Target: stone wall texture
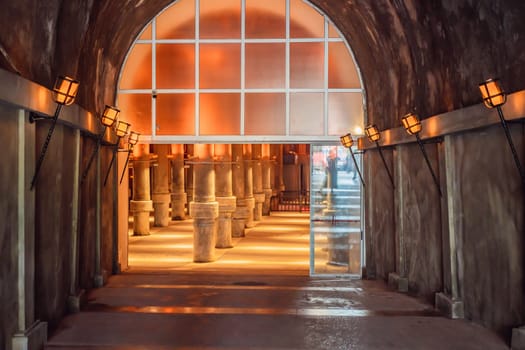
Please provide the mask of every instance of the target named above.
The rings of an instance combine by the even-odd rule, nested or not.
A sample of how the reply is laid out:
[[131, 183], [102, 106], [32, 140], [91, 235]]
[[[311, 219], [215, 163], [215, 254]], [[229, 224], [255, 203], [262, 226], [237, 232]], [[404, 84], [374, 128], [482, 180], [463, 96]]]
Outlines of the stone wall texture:
[[[36, 198], [35, 233], [35, 311], [37, 319], [48, 320], [52, 329], [65, 314], [71, 278], [71, 246], [73, 186], [73, 175], [75, 164], [74, 157], [75, 141], [73, 129], [58, 124], [55, 129], [44, 159], [35, 188]], [[37, 122], [36, 134], [37, 140], [35, 149], [40, 150], [48, 132], [50, 122]]]
[[17, 287], [16, 289], [18, 263], [17, 258], [18, 213], [17, 202], [17, 188], [13, 184], [18, 175], [17, 165], [18, 149], [18, 138], [12, 136], [17, 134], [17, 117], [16, 110], [0, 105], [0, 139], [4, 140], [2, 148], [5, 164], [9, 164], [14, 166], [1, 166], [0, 169], [0, 204], [0, 209], [3, 214], [2, 223], [0, 226], [0, 254], [2, 263], [0, 265], [0, 316], [0, 348], [5, 349], [10, 349], [11, 336], [15, 331], [18, 320], [17, 305]]

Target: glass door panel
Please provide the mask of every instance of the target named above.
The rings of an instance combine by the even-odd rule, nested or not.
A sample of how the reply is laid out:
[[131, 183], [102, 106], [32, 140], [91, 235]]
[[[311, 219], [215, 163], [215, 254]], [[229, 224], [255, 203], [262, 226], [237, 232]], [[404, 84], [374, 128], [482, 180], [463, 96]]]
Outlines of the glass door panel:
[[[361, 218], [361, 185], [349, 150], [341, 146], [329, 145], [311, 145], [311, 202], [310, 274], [315, 275], [337, 275], [344, 274], [361, 276], [361, 253], [362, 249]], [[356, 159], [359, 164], [361, 160], [360, 155], [356, 153]]]

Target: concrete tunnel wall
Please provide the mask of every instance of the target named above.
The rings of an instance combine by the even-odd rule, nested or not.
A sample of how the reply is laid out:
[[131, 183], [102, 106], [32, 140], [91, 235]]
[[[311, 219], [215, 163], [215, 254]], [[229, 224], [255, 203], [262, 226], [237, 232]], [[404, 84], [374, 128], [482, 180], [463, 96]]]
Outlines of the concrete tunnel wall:
[[[367, 267], [370, 276], [387, 279], [390, 272], [398, 272], [407, 278], [410, 292], [430, 300], [437, 291], [452, 293], [452, 280], [456, 281], [459, 296], [464, 304], [465, 316], [508, 336], [511, 328], [523, 324], [524, 307], [523, 292], [523, 196], [513, 162], [499, 126], [488, 126], [481, 129], [446, 135], [443, 144], [427, 146], [435, 169], [439, 169], [444, 198], [440, 200], [415, 144], [396, 145], [385, 152], [396, 180], [396, 190], [391, 188], [376, 150], [366, 151], [364, 163], [367, 180], [366, 196]], [[366, 1], [312, 0], [314, 4], [325, 12], [340, 30], [352, 48], [362, 75], [366, 96], [366, 118], [381, 130], [400, 126], [399, 117], [413, 110], [423, 118], [467, 107], [480, 102], [477, 84], [488, 77], [500, 77], [506, 92], [525, 90], [525, 21], [525, 4], [522, 0], [438, 1]], [[82, 81], [77, 103], [90, 112], [99, 112], [114, 101], [119, 71], [129, 47], [143, 26], [171, 0], [128, 1], [2, 1], [0, 40], [0, 68], [17, 74], [24, 79], [51, 87], [57, 74], [68, 74]], [[55, 215], [72, 202], [68, 185], [49, 178], [45, 191], [56, 196], [53, 203], [41, 192], [25, 201], [26, 234], [34, 237], [36, 263], [34, 281], [35, 300], [34, 311], [28, 300], [28, 326], [36, 316], [53, 324], [64, 314], [68, 268], [55, 269], [69, 255], [67, 233], [71, 218], [67, 214]], [[0, 252], [9, 262], [0, 269], [2, 311], [0, 315], [0, 344], [9, 349], [18, 307], [13, 288], [4, 287], [16, 284], [17, 257], [15, 233], [19, 223], [16, 218], [18, 196], [13, 185], [15, 168], [3, 167], [0, 172], [1, 206], [7, 213], [6, 224], [0, 234]], [[79, 287], [91, 288], [93, 279], [94, 173], [92, 169], [82, 188], [79, 202], [80, 242]], [[19, 161], [16, 134], [18, 109], [8, 105], [1, 109], [0, 129], [6, 144], [3, 154], [15, 164]], [[57, 129], [55, 136], [62, 146], [43, 163], [52, 174], [61, 173], [69, 180], [68, 150], [73, 149], [71, 130], [66, 126]], [[113, 204], [104, 204], [102, 221], [103, 265], [108, 271]], [[93, 146], [91, 138], [81, 135], [82, 170]], [[512, 125], [513, 136], [523, 160], [523, 129], [521, 125]], [[39, 125], [34, 136], [28, 135], [29, 145], [37, 145], [43, 136]], [[450, 252], [451, 230], [455, 236], [457, 251]], [[108, 150], [102, 150], [103, 164], [108, 164]], [[457, 272], [451, 272], [451, 259], [457, 264]], [[107, 187], [101, 193], [105, 197], [112, 191]], [[56, 270], [61, 276], [46, 279]]]

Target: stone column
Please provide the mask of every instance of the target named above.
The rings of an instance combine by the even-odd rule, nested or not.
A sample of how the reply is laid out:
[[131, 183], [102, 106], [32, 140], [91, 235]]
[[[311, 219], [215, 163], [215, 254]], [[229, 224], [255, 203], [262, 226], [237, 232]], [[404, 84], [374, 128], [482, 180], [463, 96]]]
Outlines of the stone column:
[[216, 235], [216, 220], [218, 216], [218, 210], [219, 206], [215, 196], [215, 174], [213, 160], [213, 145], [207, 144], [195, 144], [194, 149], [196, 157], [194, 163], [194, 187], [193, 201], [190, 204], [190, 211], [194, 220], [193, 225], [194, 229], [193, 252], [193, 256], [194, 262], [209, 262], [214, 260]]
[[273, 192], [272, 188], [271, 181], [272, 168], [273, 164], [270, 157], [270, 144], [262, 144], [262, 184], [264, 196], [265, 196], [262, 210], [262, 214], [267, 216], [270, 215], [270, 202]]
[[248, 215], [245, 226], [248, 228], [254, 227], [254, 216], [255, 200], [253, 192], [253, 172], [252, 149], [252, 144], [244, 144], [243, 147], [244, 170], [245, 188], [245, 197], [246, 205], [248, 208]]
[[276, 161], [275, 180], [276, 189], [279, 193], [280, 192], [285, 190], [284, 178], [283, 169], [283, 146], [284, 145], [281, 144], [277, 145], [273, 145], [276, 146], [272, 151], [276, 157]]
[[214, 148], [216, 164], [215, 167], [216, 194], [216, 199], [219, 204], [219, 214], [217, 228], [216, 248], [230, 248], [233, 246], [232, 241], [232, 216], [236, 206], [236, 197], [233, 196], [232, 185], [231, 145], [225, 144], [216, 144]]
[[191, 209], [189, 203], [193, 202], [193, 182], [194, 170], [192, 161], [194, 156], [194, 145], [189, 143], [186, 147], [186, 159], [189, 160], [187, 168], [185, 168], [185, 173], [186, 177], [185, 179], [187, 200], [186, 198], [187, 211], [187, 215], [191, 217]]
[[6, 229], [0, 231], [14, 236], [11, 240], [7, 239], [1, 243], [12, 243], [12, 247], [0, 247], [3, 252], [13, 249], [13, 255], [2, 256], [2, 264], [12, 269], [14, 278], [2, 283], [15, 282], [11, 285], [2, 286], [16, 302], [11, 305], [4, 303], [3, 312], [7, 312], [12, 317], [10, 324], [4, 324], [5, 336], [0, 346], [7, 344], [7, 337], [11, 337], [11, 350], [34, 350], [43, 348], [47, 340], [47, 323], [35, 319], [35, 296], [37, 292], [35, 285], [35, 192], [29, 188], [34, 171], [35, 157], [35, 124], [26, 123], [26, 112], [22, 110], [14, 111], [2, 105], [0, 108], [1, 114], [11, 117], [8, 113], [12, 113], [13, 118], [5, 118], [6, 122], [0, 130], [0, 138], [9, 146], [13, 147], [15, 154], [8, 152], [4, 155], [4, 161], [8, 161], [5, 171], [0, 172], [0, 180], [2, 184], [11, 184], [2, 188], [2, 194], [6, 196], [4, 209], [14, 202], [12, 209], [3, 211], [2, 223]]
[[154, 212], [154, 226], [160, 227], [164, 227], [168, 226], [170, 219], [169, 211], [170, 199], [169, 172], [169, 163], [170, 161], [168, 157], [170, 150], [170, 145], [161, 144], [153, 146], [154, 153], [157, 155], [157, 166], [153, 167], [152, 197]]
[[149, 235], [150, 233], [149, 219], [150, 213], [153, 209], [150, 193], [150, 161], [149, 144], [139, 144], [134, 147], [133, 164], [133, 198], [130, 202], [130, 211], [133, 215], [133, 231], [134, 235]]
[[234, 144], [232, 147], [232, 158], [234, 163], [232, 167], [232, 184], [233, 194], [236, 198], [236, 208], [233, 215], [232, 226], [232, 237], [245, 237], [245, 231], [246, 221], [248, 217], [248, 209], [245, 197], [245, 180], [244, 171], [243, 148], [243, 144]]
[[184, 170], [184, 145], [180, 144], [175, 145], [171, 145], [172, 158], [171, 159], [171, 167], [172, 171], [171, 175], [171, 216], [172, 220], [184, 220], [185, 216], [186, 194], [184, 186], [185, 182]]
[[265, 200], [265, 196], [263, 191], [262, 176], [262, 144], [253, 144], [252, 147], [252, 152], [253, 180], [253, 188], [255, 204], [254, 213], [254, 221], [260, 221], [262, 217], [262, 212], [263, 204]]

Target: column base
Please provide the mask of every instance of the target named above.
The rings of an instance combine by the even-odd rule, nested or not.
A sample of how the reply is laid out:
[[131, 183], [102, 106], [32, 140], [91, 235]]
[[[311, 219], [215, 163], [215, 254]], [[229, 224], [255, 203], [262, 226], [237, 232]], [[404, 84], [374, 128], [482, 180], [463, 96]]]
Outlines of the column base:
[[270, 214], [270, 203], [273, 192], [274, 191], [271, 188], [267, 189], [263, 189], [265, 197], [263, 205], [262, 214], [265, 216], [269, 216]]
[[449, 318], [454, 319], [464, 319], [464, 311], [463, 302], [457, 299], [455, 300], [449, 296], [445, 294], [440, 292], [435, 294], [435, 308], [439, 310]]
[[193, 225], [194, 229], [193, 236], [193, 261], [198, 263], [211, 262], [215, 260], [215, 254], [216, 232], [217, 228], [216, 221], [219, 205], [215, 200], [211, 202], [191, 202], [190, 204], [192, 215], [194, 219]]
[[400, 292], [408, 292], [408, 279], [403, 277], [401, 277], [396, 273], [389, 273], [388, 276], [388, 285], [393, 288]]
[[513, 350], [525, 350], [525, 326], [520, 327], [512, 329], [511, 348]]
[[219, 213], [218, 217], [217, 224], [216, 248], [233, 248], [232, 235], [232, 215], [236, 208], [236, 196], [230, 196], [228, 197], [216, 197], [216, 199], [219, 204]]
[[15, 333], [12, 338], [12, 350], [38, 350], [42, 349], [47, 341], [47, 324], [48, 323], [44, 322], [37, 321], [25, 331], [20, 333]]
[[171, 196], [171, 219], [174, 220], [184, 220], [186, 219], [185, 214], [185, 207], [187, 199], [186, 193], [182, 192], [184, 193], [172, 193]]
[[154, 216], [154, 226], [159, 227], [168, 227], [170, 220], [169, 210], [170, 200], [170, 193], [153, 193], [152, 197]]
[[94, 276], [94, 287], [96, 288], [100, 288], [104, 286], [107, 282], [109, 276], [107, 271], [103, 270], [101, 273]]
[[237, 205], [235, 210], [233, 214], [232, 225], [232, 237], [245, 237], [245, 232], [246, 222], [249, 215], [249, 209], [246, 205], [245, 201], [237, 199]]
[[133, 215], [133, 234], [137, 236], [142, 236], [150, 234], [149, 219], [150, 213], [153, 209], [152, 201], [140, 201], [130, 200], [130, 211]]
[[255, 198], [251, 197], [253, 198], [245, 198], [244, 201], [248, 210], [248, 215], [246, 219], [245, 227], [247, 228], [251, 228], [255, 226], [254, 219], [254, 218]]
[[255, 204], [254, 211], [254, 220], [259, 222], [262, 218], [263, 212], [263, 206], [265, 198], [265, 197], [264, 193], [257, 193], [255, 194], [254, 195]]
[[67, 308], [69, 313], [76, 313], [80, 312], [81, 306], [86, 304], [87, 298], [84, 290], [79, 290], [76, 294], [68, 296], [67, 304]]

